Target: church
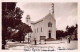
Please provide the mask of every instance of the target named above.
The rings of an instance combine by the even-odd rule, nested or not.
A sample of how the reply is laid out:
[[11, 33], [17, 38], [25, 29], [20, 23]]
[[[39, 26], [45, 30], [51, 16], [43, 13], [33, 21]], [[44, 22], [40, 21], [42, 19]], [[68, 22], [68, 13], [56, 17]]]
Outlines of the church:
[[50, 12], [45, 16], [41, 19], [35, 22], [31, 21], [30, 15], [27, 15], [26, 20], [26, 24], [30, 26], [32, 30], [32, 31], [33, 32], [28, 34], [28, 38], [29, 38], [31, 42], [33, 42], [35, 38], [37, 41], [44, 40], [48, 41], [52, 41], [56, 40], [56, 21], [54, 17], [54, 12], [52, 12], [54, 11]]

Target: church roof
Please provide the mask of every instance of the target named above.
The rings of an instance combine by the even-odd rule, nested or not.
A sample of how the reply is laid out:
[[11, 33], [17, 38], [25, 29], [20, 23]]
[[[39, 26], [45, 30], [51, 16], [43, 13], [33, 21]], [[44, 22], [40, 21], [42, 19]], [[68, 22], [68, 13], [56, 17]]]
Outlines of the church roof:
[[[44, 19], [50, 16], [53, 17], [51, 13], [48, 13], [46, 16], [39, 20], [31, 24], [35, 24], [40, 22], [44, 20], [42, 19]], [[54, 17], [53, 20], [55, 20]]]

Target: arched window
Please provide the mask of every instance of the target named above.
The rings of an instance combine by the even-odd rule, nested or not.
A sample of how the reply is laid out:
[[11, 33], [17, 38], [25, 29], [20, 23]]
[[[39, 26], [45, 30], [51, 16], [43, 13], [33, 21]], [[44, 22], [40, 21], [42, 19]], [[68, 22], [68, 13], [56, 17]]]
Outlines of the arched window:
[[48, 24], [48, 27], [52, 27], [52, 23], [50, 21]]

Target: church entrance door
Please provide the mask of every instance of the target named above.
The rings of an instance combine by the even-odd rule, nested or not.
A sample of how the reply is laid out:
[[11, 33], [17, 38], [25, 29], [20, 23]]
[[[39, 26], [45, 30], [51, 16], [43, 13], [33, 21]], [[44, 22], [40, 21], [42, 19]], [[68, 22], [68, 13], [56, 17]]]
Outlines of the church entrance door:
[[49, 38], [51, 38], [51, 32], [49, 32]]

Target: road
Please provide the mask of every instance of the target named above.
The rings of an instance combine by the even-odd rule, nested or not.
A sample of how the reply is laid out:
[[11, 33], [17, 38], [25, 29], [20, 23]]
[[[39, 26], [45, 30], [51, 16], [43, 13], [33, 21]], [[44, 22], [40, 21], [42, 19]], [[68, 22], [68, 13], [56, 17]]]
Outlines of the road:
[[13, 42], [8, 42], [6, 46], [6, 49], [10, 50], [8, 49], [15, 50], [24, 50], [26, 48], [31, 48], [29, 49], [36, 48], [43, 48], [41, 47], [46, 48], [51, 47], [55, 49], [61, 48], [62, 49], [77, 49], [78, 45], [78, 42], [74, 40], [69, 43], [66, 41], [61, 41], [57, 40], [59, 41], [47, 41], [45, 45], [45, 42], [43, 42], [40, 44], [34, 45], [34, 43], [29, 44], [25, 43]]

